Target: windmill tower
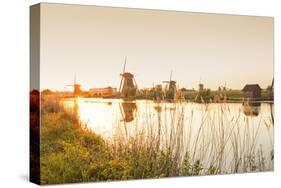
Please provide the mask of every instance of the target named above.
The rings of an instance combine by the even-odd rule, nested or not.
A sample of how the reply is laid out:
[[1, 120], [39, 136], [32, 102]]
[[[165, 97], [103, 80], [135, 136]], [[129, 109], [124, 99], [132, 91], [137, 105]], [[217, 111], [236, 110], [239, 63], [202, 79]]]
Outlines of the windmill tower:
[[176, 89], [176, 81], [172, 80], [172, 73], [173, 73], [171, 70], [170, 76], [170, 80], [168, 81], [163, 81], [163, 83], [167, 83], [168, 85], [168, 91], [170, 92], [174, 92]]
[[73, 96], [76, 97], [80, 96], [81, 94], [81, 85], [79, 84], [77, 84], [76, 79], [76, 74], [74, 77], [74, 84], [72, 85], [66, 85], [69, 86], [73, 87]]
[[126, 63], [127, 57], [125, 57], [125, 63], [124, 61], [123, 72], [119, 75], [121, 76], [121, 80], [119, 88], [119, 92], [120, 92], [122, 98], [134, 97], [136, 95], [137, 85], [133, 74], [129, 72], [126, 72]]
[[201, 76], [200, 78], [198, 86], [198, 89], [199, 93], [204, 91], [204, 85], [201, 81]]
[[172, 73], [173, 73], [171, 70], [170, 76], [170, 80], [168, 81], [164, 81], [162, 82], [168, 84], [167, 90], [165, 91], [166, 93], [166, 98], [169, 99], [173, 99], [175, 98], [176, 88], [176, 81], [172, 80]]

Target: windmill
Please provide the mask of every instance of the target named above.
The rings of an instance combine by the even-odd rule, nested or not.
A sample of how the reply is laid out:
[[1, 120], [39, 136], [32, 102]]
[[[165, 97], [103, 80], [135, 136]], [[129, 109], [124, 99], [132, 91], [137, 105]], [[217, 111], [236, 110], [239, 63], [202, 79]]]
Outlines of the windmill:
[[204, 85], [205, 84], [201, 83], [201, 78], [200, 76], [198, 87], [198, 91], [201, 92], [204, 90]]
[[201, 77], [200, 77], [198, 85], [198, 92], [195, 97], [194, 100], [196, 102], [202, 102], [203, 104], [204, 100], [202, 96], [202, 94], [204, 90], [204, 85], [201, 81]]
[[77, 84], [76, 79], [76, 74], [74, 77], [74, 84], [70, 85], [72, 84], [66, 86], [74, 87], [73, 88], [73, 96], [76, 97], [80, 96], [81, 92], [81, 85], [79, 84]]
[[172, 80], [172, 75], [173, 71], [171, 71], [170, 76], [170, 80], [168, 81], [163, 81], [163, 83], [167, 83], [168, 85], [168, 91], [174, 92], [176, 89], [176, 81]]
[[224, 86], [222, 86], [222, 90], [225, 91], [227, 90], [226, 83], [225, 81]]
[[120, 73], [121, 79], [121, 80], [119, 88], [119, 93], [120, 93], [122, 98], [134, 97], [136, 94], [137, 89], [137, 85], [133, 74], [129, 72], [126, 72], [126, 63], [127, 57], [125, 57], [125, 63], [124, 61], [123, 71], [121, 75]]
[[171, 71], [170, 76], [170, 80], [168, 81], [164, 81], [162, 82], [167, 84], [166, 88], [167, 86], [167, 89], [165, 89], [165, 95], [167, 99], [175, 99], [176, 89], [176, 81], [172, 80], [172, 75], [173, 71]]

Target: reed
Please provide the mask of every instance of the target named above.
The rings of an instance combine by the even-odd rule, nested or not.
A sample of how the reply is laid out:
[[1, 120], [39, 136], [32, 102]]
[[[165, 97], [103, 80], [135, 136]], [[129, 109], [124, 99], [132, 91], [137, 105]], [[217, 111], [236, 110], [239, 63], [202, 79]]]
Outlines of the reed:
[[[178, 176], [186, 174], [191, 174], [200, 175], [244, 172], [263, 171], [273, 170], [273, 159], [272, 161], [273, 144], [265, 154], [262, 145], [257, 145], [257, 138], [260, 132], [261, 126], [264, 126], [262, 117], [259, 119], [258, 124], [251, 124], [251, 117], [244, 117], [241, 110], [235, 114], [226, 102], [217, 107], [212, 104], [202, 104], [200, 126], [196, 129], [192, 128], [194, 119], [192, 109], [189, 117], [185, 117], [185, 110], [183, 102], [170, 103], [169, 107], [160, 104], [156, 101], [156, 108], [159, 109], [161, 105], [163, 110], [158, 110], [157, 115], [157, 125], [153, 124], [154, 121], [149, 112], [146, 117], [147, 125], [140, 128], [136, 128], [138, 123], [132, 126], [131, 135], [123, 135], [121, 129], [119, 135], [121, 136], [110, 141], [113, 147], [118, 149], [113, 154], [118, 158], [126, 158], [126, 151], [142, 152], [148, 154], [145, 158], [145, 163], [149, 163], [150, 168], [149, 172], [153, 171], [155, 164], [162, 159], [156, 158], [165, 154], [166, 164], [170, 171], [161, 175], [166, 176]], [[268, 141], [272, 142], [271, 134], [268, 128], [273, 126], [273, 122], [267, 121]], [[188, 162], [189, 169], [196, 169], [196, 173], [192, 172], [183, 172]], [[119, 125], [120, 129], [125, 125]], [[157, 165], [156, 169], [162, 168]], [[192, 105], [197, 106], [197, 104]]]

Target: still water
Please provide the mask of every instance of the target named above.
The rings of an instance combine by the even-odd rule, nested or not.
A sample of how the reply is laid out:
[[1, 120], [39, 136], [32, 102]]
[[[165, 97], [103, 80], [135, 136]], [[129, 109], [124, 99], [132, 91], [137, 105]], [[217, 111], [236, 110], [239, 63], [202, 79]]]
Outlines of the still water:
[[[78, 115], [80, 120], [86, 127], [110, 141], [122, 140], [124, 142], [133, 138], [138, 139], [144, 143], [157, 144], [159, 139], [160, 148], [174, 147], [180, 147], [182, 159], [187, 151], [195, 158], [209, 164], [216, 161], [216, 157], [223, 157], [224, 162], [220, 165], [233, 168], [239, 161], [248, 160], [261, 160], [265, 170], [273, 170], [273, 127], [272, 113], [273, 105], [266, 103], [259, 103], [255, 105], [242, 105], [242, 103], [220, 103], [202, 104], [187, 102], [176, 103], [162, 102], [155, 102], [148, 100], [139, 100], [130, 102], [119, 99], [106, 99], [80, 98], [76, 99], [68, 99], [63, 101], [64, 106]], [[256, 159], [246, 159], [252, 157]]]

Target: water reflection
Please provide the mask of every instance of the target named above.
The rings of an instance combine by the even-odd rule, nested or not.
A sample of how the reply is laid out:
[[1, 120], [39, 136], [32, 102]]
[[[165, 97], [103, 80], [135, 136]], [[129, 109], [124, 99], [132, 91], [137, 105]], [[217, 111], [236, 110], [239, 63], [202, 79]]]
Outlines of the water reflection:
[[258, 116], [260, 112], [261, 107], [261, 103], [259, 102], [252, 102], [246, 101], [248, 102], [245, 102], [242, 104], [243, 108], [243, 113], [247, 116]]
[[120, 108], [121, 106], [121, 108], [120, 112], [121, 110], [122, 120], [120, 121], [123, 121], [127, 123], [132, 121], [134, 120], [135, 112], [137, 108], [136, 103], [132, 102], [122, 102]]

